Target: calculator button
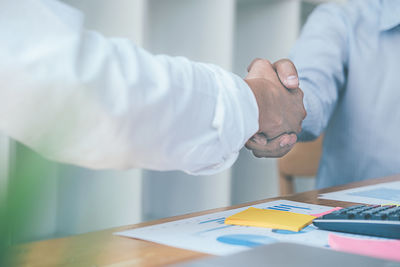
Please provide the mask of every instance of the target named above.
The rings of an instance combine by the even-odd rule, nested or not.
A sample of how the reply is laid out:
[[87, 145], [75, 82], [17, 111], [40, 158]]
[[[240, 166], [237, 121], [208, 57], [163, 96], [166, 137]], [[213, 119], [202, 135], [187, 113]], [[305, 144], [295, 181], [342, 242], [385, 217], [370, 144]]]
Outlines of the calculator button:
[[377, 214], [372, 214], [370, 218], [368, 219], [373, 220], [380, 220], [384, 219], [380, 213], [375, 213]]
[[388, 220], [395, 221], [400, 221], [400, 214], [393, 214], [389, 215], [386, 219]]
[[340, 211], [337, 211], [330, 213], [323, 216], [322, 218], [325, 219], [347, 219], [347, 214], [345, 213], [341, 213]]
[[341, 211], [345, 212], [356, 209], [365, 207], [365, 205], [353, 205], [355, 206], [351, 206], [344, 209], [341, 209]]

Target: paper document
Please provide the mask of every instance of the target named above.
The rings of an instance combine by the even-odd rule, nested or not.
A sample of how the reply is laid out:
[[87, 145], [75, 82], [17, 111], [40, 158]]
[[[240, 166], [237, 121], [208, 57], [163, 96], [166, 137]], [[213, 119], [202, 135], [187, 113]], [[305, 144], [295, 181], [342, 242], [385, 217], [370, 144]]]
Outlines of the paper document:
[[310, 224], [315, 217], [314, 216], [286, 211], [267, 209], [261, 209], [250, 207], [250, 208], [228, 217], [225, 220], [225, 224], [248, 226], [260, 227], [287, 230], [298, 232], [306, 226]]
[[[224, 222], [227, 217], [247, 209], [248, 207], [235, 209], [171, 222], [120, 232], [116, 234], [145, 240], [185, 249], [192, 250], [215, 255], [225, 255], [245, 250], [257, 246], [281, 241], [301, 243], [323, 247], [328, 246], [328, 231], [319, 230], [311, 224], [298, 232], [276, 229], [229, 225], [225, 225]], [[279, 200], [251, 206], [256, 208], [273, 210], [288, 211], [309, 215], [322, 213], [332, 209], [332, 207], [309, 204], [285, 200]]]
[[[328, 235], [333, 232], [321, 230], [312, 225], [307, 226], [298, 232], [276, 229], [243, 226], [231, 225], [225, 225], [224, 222], [226, 218], [232, 215], [245, 210], [250, 207], [245, 207], [236, 209], [180, 220], [120, 232], [115, 234], [154, 242], [170, 246], [216, 255], [225, 255], [242, 251], [253, 247], [276, 242], [290, 242], [322, 247], [329, 247], [328, 241]], [[287, 211], [310, 215], [315, 214], [320, 214], [332, 210], [332, 207], [316, 205], [286, 200], [277, 200], [251, 206], [260, 209]], [[369, 240], [386, 240], [383, 238], [377, 238], [366, 236], [347, 234], [343, 234], [346, 236]]]
[[391, 182], [361, 187], [328, 193], [322, 194], [318, 197], [320, 198], [334, 200], [350, 202], [369, 204], [374, 204], [381, 205], [389, 203], [396, 204], [400, 204], [400, 181], [395, 182]]

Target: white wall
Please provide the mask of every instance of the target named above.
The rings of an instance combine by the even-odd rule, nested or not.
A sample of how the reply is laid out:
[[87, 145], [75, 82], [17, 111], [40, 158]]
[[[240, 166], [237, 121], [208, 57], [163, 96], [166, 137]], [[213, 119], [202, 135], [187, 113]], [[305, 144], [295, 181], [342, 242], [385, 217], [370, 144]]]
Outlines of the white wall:
[[[214, 63], [230, 70], [232, 69], [233, 37], [234, 28], [235, 0], [199, 0], [149, 0], [147, 9], [148, 15], [146, 30], [147, 34], [145, 45], [151, 52], [185, 56], [192, 60]], [[146, 220], [218, 207], [230, 205], [230, 170], [217, 175], [207, 176], [190, 176], [180, 172], [159, 172], [145, 171], [143, 181], [144, 185], [143, 192], [143, 213]]]

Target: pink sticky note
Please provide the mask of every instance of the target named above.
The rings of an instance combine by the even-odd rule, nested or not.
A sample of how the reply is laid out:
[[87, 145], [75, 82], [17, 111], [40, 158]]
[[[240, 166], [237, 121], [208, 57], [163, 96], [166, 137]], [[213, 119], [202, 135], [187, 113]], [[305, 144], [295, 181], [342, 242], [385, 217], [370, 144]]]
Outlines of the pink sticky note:
[[400, 240], [366, 239], [348, 237], [335, 234], [329, 234], [329, 244], [332, 249], [340, 251], [353, 253], [363, 255], [379, 258], [396, 261], [400, 261]]
[[322, 216], [330, 213], [334, 211], [342, 209], [342, 207], [336, 207], [332, 209], [325, 212], [320, 213], [316, 214], [312, 214], [310, 215], [316, 217], [320, 217]]

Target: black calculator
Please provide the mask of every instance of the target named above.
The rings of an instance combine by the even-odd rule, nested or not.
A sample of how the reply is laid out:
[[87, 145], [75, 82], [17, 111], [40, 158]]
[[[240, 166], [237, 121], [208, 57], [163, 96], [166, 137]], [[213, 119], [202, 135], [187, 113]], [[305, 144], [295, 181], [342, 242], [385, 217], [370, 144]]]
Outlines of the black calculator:
[[389, 238], [400, 239], [400, 206], [392, 205], [357, 205], [338, 210], [315, 219], [312, 223], [320, 229], [325, 230], [343, 232], [357, 234], [368, 235]]

